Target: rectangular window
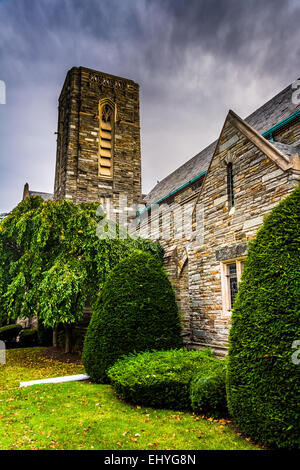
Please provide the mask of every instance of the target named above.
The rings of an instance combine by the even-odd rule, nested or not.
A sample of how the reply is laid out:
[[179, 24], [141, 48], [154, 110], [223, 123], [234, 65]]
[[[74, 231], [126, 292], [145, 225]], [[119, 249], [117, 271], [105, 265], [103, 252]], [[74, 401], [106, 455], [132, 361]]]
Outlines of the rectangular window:
[[238, 289], [238, 285], [240, 281], [243, 269], [244, 263], [244, 259], [238, 259], [236, 260], [227, 261], [221, 264], [221, 271], [222, 293], [223, 313], [231, 312]]

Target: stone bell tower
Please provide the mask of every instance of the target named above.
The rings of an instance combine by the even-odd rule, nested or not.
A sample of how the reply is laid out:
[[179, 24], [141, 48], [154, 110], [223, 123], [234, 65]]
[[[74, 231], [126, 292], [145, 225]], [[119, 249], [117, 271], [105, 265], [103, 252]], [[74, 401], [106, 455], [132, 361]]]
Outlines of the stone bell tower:
[[127, 197], [127, 207], [141, 203], [141, 159], [140, 136], [139, 97], [139, 86], [134, 81], [110, 75], [83, 67], [73, 67], [67, 74], [59, 99], [56, 166], [54, 195], [54, 199], [68, 199], [76, 203], [96, 201], [103, 204], [109, 200], [118, 211], [120, 197]]

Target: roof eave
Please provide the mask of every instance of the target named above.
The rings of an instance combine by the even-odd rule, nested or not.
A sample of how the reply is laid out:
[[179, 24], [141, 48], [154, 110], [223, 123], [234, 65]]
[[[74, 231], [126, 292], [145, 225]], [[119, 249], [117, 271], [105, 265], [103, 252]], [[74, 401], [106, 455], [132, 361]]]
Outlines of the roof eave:
[[260, 134], [252, 127], [248, 123], [242, 119], [235, 113], [230, 109], [227, 118], [229, 122], [254, 144], [258, 148], [278, 165], [281, 169], [285, 171], [293, 167], [293, 162], [278, 149], [272, 145], [272, 143]]

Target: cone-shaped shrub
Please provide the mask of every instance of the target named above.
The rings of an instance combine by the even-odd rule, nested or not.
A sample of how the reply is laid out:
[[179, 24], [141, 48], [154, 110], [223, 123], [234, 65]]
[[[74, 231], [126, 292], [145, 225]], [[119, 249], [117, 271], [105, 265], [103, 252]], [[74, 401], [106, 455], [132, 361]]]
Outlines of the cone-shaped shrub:
[[237, 297], [233, 309], [227, 381], [227, 393], [229, 409], [240, 429], [254, 439], [281, 448], [300, 448], [300, 365], [294, 348], [300, 339], [300, 294], [299, 284], [300, 274], [300, 227], [299, 223], [300, 209], [300, 187], [280, 203], [268, 216], [250, 247]]
[[98, 304], [93, 313], [85, 338], [82, 359], [87, 372], [93, 381], [100, 383], [107, 381], [106, 371], [120, 357], [129, 353], [150, 350], [177, 348], [183, 345], [180, 334], [181, 328], [180, 319], [173, 289], [169, 280], [161, 264], [155, 256], [137, 250], [130, 256], [121, 262], [112, 270], [103, 287]]

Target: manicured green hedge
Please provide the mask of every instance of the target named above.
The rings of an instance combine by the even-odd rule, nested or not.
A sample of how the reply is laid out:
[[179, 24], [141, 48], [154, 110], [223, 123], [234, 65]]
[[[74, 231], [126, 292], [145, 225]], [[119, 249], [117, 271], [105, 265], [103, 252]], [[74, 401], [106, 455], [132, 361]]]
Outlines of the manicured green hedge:
[[30, 347], [37, 346], [38, 344], [38, 330], [36, 329], [23, 329], [20, 333], [19, 341], [19, 345], [22, 347]]
[[182, 346], [180, 319], [173, 289], [160, 261], [154, 256], [144, 252], [136, 251], [117, 265], [111, 272], [107, 279], [101, 292], [98, 305], [94, 310], [85, 338], [82, 359], [85, 369], [92, 380], [99, 383], [107, 381], [106, 371], [119, 358], [132, 352], [138, 352], [148, 350], [177, 348]]
[[[81, 354], [83, 350], [83, 345], [86, 332], [86, 329], [78, 327], [72, 327], [71, 330], [71, 343], [72, 345], [71, 352], [77, 354]], [[65, 330], [61, 324], [58, 330], [57, 342], [58, 348], [63, 349], [65, 344]]]
[[226, 368], [224, 363], [220, 361], [220, 362], [213, 371], [206, 373], [200, 372], [193, 380], [191, 384], [190, 391], [191, 403], [193, 411], [198, 414], [204, 414], [211, 417], [218, 418], [223, 418], [228, 416], [225, 381], [226, 375]]
[[300, 225], [299, 221], [300, 211], [300, 186], [294, 192], [280, 203], [268, 216], [250, 247], [237, 297], [233, 309], [228, 368], [227, 389], [229, 409], [241, 431], [258, 441], [281, 448], [300, 448], [300, 364], [293, 363], [292, 358], [294, 341], [300, 340]]
[[1, 328], [0, 329], [0, 340], [6, 342], [10, 342], [15, 341], [17, 337], [22, 329], [22, 326], [18, 324], [11, 324], [13, 325], [8, 325]]
[[146, 352], [135, 355], [130, 355], [120, 360], [109, 369], [108, 376], [118, 396], [134, 404], [149, 406], [160, 408], [168, 408], [180, 410], [190, 409], [190, 384], [193, 378], [197, 374], [202, 373], [206, 374], [215, 370], [219, 365], [220, 360], [213, 357], [209, 351], [190, 351], [182, 349], [177, 350]]

